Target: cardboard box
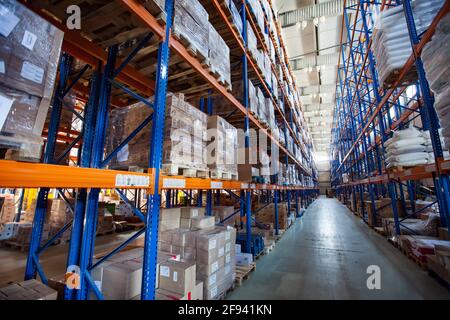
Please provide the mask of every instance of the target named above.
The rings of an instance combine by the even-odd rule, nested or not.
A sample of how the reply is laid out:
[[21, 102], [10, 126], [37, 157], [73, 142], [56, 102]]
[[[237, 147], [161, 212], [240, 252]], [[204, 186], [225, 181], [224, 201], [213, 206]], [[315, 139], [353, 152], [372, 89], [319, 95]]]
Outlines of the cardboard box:
[[57, 300], [57, 291], [45, 285], [39, 281], [33, 279], [17, 283], [12, 284], [0, 289], [0, 300]]
[[175, 229], [180, 228], [180, 219], [176, 219], [178, 220], [161, 220], [159, 226], [159, 230], [162, 232]]
[[242, 253], [236, 254], [236, 265], [241, 265], [246, 266], [250, 265], [253, 261], [253, 255], [249, 253], [244, 253], [240, 252]]
[[212, 216], [208, 216], [206, 217], [200, 217], [192, 218], [191, 221], [191, 229], [196, 230], [207, 230], [214, 229], [215, 225], [215, 218]]
[[173, 292], [181, 294], [186, 295], [194, 290], [196, 283], [196, 265], [194, 262], [182, 261], [168, 261], [160, 264], [159, 284], [160, 288]]
[[160, 213], [160, 217], [159, 215], [160, 221], [165, 220], [179, 220], [181, 217], [181, 208], [161, 208]]
[[181, 218], [180, 221], [180, 228], [185, 229], [191, 229], [191, 219], [187, 219]]
[[174, 292], [160, 288], [159, 287], [156, 291], [156, 297], [155, 295], [156, 300], [188, 300], [188, 296], [186, 295], [175, 292]]
[[187, 219], [199, 217], [203, 217], [205, 214], [205, 208], [201, 207], [182, 207], [181, 210], [181, 218]]
[[142, 282], [142, 263], [134, 260], [129, 260], [119, 263], [114, 263], [105, 268], [103, 272], [102, 292], [106, 300], [128, 300], [140, 294]]
[[196, 244], [196, 233], [187, 229], [176, 229], [172, 234], [171, 244], [178, 246], [183, 247], [187, 246], [195, 248]]

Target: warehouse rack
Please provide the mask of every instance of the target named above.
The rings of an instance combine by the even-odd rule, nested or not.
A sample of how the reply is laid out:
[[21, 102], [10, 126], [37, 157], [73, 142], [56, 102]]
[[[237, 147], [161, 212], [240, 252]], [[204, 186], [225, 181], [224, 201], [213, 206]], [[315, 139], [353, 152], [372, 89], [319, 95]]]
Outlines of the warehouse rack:
[[[398, 1], [389, 0], [377, 2], [361, 0], [356, 3], [344, 2], [343, 27], [341, 33], [340, 60], [337, 76], [336, 106], [332, 131], [331, 152], [332, 186], [335, 192], [348, 202], [351, 198], [354, 209], [360, 204], [362, 217], [366, 222], [375, 224], [377, 208], [374, 201], [381, 196], [390, 198], [395, 225], [396, 234], [400, 234], [400, 227], [404, 219], [422, 211], [415, 208], [416, 195], [423, 194], [419, 180], [432, 179], [434, 187], [434, 196], [436, 200], [428, 207], [437, 203], [441, 219], [441, 225], [450, 230], [450, 187], [449, 183], [450, 161], [444, 161], [442, 148], [438, 130], [439, 122], [433, 106], [434, 100], [426, 78], [420, 54], [423, 48], [433, 35], [437, 24], [450, 10], [450, 2], [446, 1], [424, 34], [417, 34], [410, 0]], [[394, 6], [402, 6], [406, 19], [413, 52], [403, 67], [398, 71], [393, 85], [388, 88], [381, 87], [375, 67], [376, 63], [372, 47], [372, 35], [374, 31], [374, 13]], [[386, 169], [384, 162], [385, 143], [394, 130], [401, 129], [416, 119], [421, 119], [422, 128], [430, 132], [436, 163], [406, 168]], [[399, 218], [398, 203], [405, 212], [407, 208], [411, 209], [405, 218]], [[367, 210], [371, 210], [373, 221], [367, 221]], [[410, 75], [414, 69], [419, 79], [415, 80]], [[368, 204], [370, 208], [364, 207], [364, 199]]]
[[[275, 230], [278, 235], [277, 206], [278, 201], [288, 201], [289, 213], [292, 200], [295, 204], [295, 210], [298, 217], [318, 194], [317, 172], [312, 157], [313, 145], [304, 120], [297, 117], [294, 108], [302, 115], [302, 108], [298, 100], [292, 105], [288, 98], [288, 88], [283, 87], [282, 79], [277, 79], [282, 92], [283, 106], [279, 104], [247, 51], [247, 18], [259, 39], [259, 44], [266, 52], [252, 16], [252, 8], [243, 0], [240, 12], [244, 27], [243, 35], [239, 35], [228, 19], [224, 2], [216, 0], [205, 2], [211, 16], [216, 15], [213, 24], [226, 41], [232, 51], [241, 57], [242, 71], [240, 76], [246, 84], [249, 78], [259, 83], [265, 94], [273, 100], [277, 117], [283, 124], [284, 134], [289, 131], [301, 150], [303, 159], [296, 159], [248, 110], [248, 87], [244, 85], [244, 102], [240, 102], [191, 54], [186, 46], [171, 35], [174, 0], [166, 0], [164, 19], [152, 14], [138, 0], [124, 0], [116, 1], [124, 11], [148, 29], [147, 35], [128, 49], [128, 56], [119, 56], [119, 44], [99, 45], [100, 41], [90, 41], [76, 30], [68, 30], [60, 21], [65, 19], [29, 1], [21, 0], [23, 4], [65, 32], [58, 80], [51, 112], [51, 120], [47, 131], [43, 163], [27, 163], [0, 159], [0, 187], [5, 188], [39, 188], [30, 246], [25, 274], [26, 279], [35, 278], [37, 274], [44, 283], [48, 282], [38, 257], [67, 230], [72, 228], [67, 267], [79, 267], [80, 289], [65, 288], [65, 299], [87, 299], [91, 290], [99, 300], [103, 298], [92, 278], [90, 271], [145, 233], [145, 242], [142, 287], [142, 299], [154, 299], [158, 233], [159, 211], [163, 198], [167, 207], [176, 205], [176, 193], [183, 192], [192, 204], [193, 192], [197, 193], [197, 205], [202, 206], [202, 193], [206, 191], [206, 211], [210, 216], [215, 194], [215, 203], [219, 204], [221, 192], [225, 192], [240, 203], [240, 209], [232, 213], [241, 215], [241, 223], [245, 222], [247, 239], [250, 240], [252, 219], [251, 200], [253, 194], [258, 194], [268, 203], [275, 202]], [[259, 128], [279, 149], [282, 162], [296, 164], [302, 186], [287, 186], [212, 179], [189, 178], [177, 176], [165, 176], [160, 173], [166, 96], [170, 84], [181, 78], [183, 72], [188, 75], [195, 75], [205, 83], [195, 95], [200, 98], [200, 109], [211, 114], [214, 97], [226, 98], [243, 118], [246, 132], [245, 147], [249, 147], [249, 127]], [[121, 199], [132, 206], [134, 213], [144, 222], [144, 226], [103, 258], [93, 262], [99, 195], [104, 189], [115, 190]], [[125, 107], [124, 95], [143, 102], [153, 109], [153, 114], [146, 119], [108, 156], [103, 155], [109, 107]], [[144, 173], [104, 169], [112, 157], [151, 121], [152, 123], [152, 139], [149, 143], [150, 155], [149, 169]], [[49, 193], [54, 189], [67, 204], [75, 217], [45, 244], [41, 246], [41, 236]], [[72, 111], [83, 123], [81, 132], [59, 129], [64, 96], [73, 93], [85, 104], [84, 108]], [[69, 145], [63, 156], [75, 147], [79, 147], [77, 166], [58, 165], [59, 158], [55, 153], [55, 142], [61, 138], [61, 132], [70, 136], [65, 138]], [[150, 55], [148, 64], [155, 64], [154, 72], [146, 75], [131, 64], [142, 48]], [[282, 40], [280, 30], [275, 20], [276, 33], [270, 31], [270, 37], [279, 39], [288, 70], [283, 69], [284, 80], [288, 81], [292, 74]], [[175, 67], [170, 60], [172, 56], [188, 64], [190, 69], [171, 74]], [[69, 191], [77, 196], [73, 206], [65, 198]], [[72, 72], [75, 61], [85, 63], [76, 73]], [[154, 103], [148, 102], [147, 97], [155, 95]], [[267, 13], [265, 19], [267, 33], [269, 23]], [[144, 206], [139, 205], [142, 198], [147, 200]], [[282, 60], [276, 51], [278, 62]]]

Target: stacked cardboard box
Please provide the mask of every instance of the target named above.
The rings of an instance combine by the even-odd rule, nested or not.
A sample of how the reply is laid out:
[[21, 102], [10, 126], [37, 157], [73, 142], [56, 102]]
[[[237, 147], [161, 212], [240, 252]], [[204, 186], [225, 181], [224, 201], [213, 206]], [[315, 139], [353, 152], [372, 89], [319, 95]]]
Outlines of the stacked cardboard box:
[[161, 209], [159, 217], [159, 231], [162, 232], [164, 231], [176, 229], [180, 227], [180, 221], [181, 213], [180, 208], [168, 208], [166, 209]]
[[229, 48], [226, 43], [219, 34], [213, 26], [209, 22], [209, 59], [210, 67], [213, 72], [219, 76], [219, 80], [225, 84], [231, 86], [231, 81], [230, 58], [230, 52]]
[[56, 291], [40, 282], [34, 279], [16, 283], [0, 288], [0, 300], [56, 300], [57, 296], [57, 291]]
[[236, 151], [238, 150], [237, 129], [221, 117], [219, 116], [210, 116], [208, 119], [208, 134], [207, 138], [208, 142], [207, 161], [208, 166], [211, 170], [211, 177], [222, 179], [222, 173], [226, 173], [236, 177], [236, 179], [238, 174], [237, 165], [237, 156]]
[[[12, 222], [4, 225], [4, 229], [10, 236], [9, 240], [15, 244], [19, 246], [28, 246], [31, 240], [32, 227], [32, 223], [26, 222]], [[50, 224], [44, 223], [41, 239], [41, 244], [45, 243], [49, 239], [50, 229]]]
[[[235, 211], [236, 209], [232, 206], [217, 206], [212, 208], [212, 214], [215, 218], [216, 222], [220, 222], [224, 220], [225, 218], [229, 218], [227, 220], [223, 222], [224, 225], [229, 226], [234, 226], [240, 220], [240, 216], [239, 213], [235, 214], [236, 215], [231, 216]], [[221, 203], [223, 203], [222, 200]]]
[[[54, 199], [51, 204], [50, 214], [48, 218], [48, 222], [50, 226], [50, 236], [54, 235], [64, 226], [72, 220], [73, 216], [72, 212], [69, 208], [64, 200], [60, 199]], [[61, 240], [66, 241], [70, 239], [71, 232], [71, 228], [67, 229], [60, 238]], [[74, 199], [68, 199], [73, 204], [75, 203]]]
[[196, 287], [197, 283], [196, 278], [196, 266], [195, 262], [182, 260], [180, 261], [169, 260], [161, 263], [159, 267], [159, 288], [157, 291], [157, 298], [164, 300], [168, 298], [180, 296], [182, 300], [186, 296], [188, 301], [192, 299], [192, 292], [196, 292]]
[[0, 23], [3, 27], [0, 31], [0, 103], [1, 107], [0, 120], [0, 158], [15, 159], [30, 161], [39, 161], [43, 142], [41, 136], [53, 91], [63, 37], [63, 33], [52, 25], [15, 0], [2, 1], [0, 9], [2, 13]]
[[[271, 203], [264, 208], [259, 211], [256, 215], [256, 219], [258, 222], [265, 223], [274, 223], [275, 221], [275, 208], [273, 203]], [[278, 203], [278, 219], [279, 229], [286, 229], [288, 225], [288, 216], [287, 203], [283, 202], [279, 202], [281, 203]]]
[[235, 254], [234, 247], [236, 239], [236, 233], [234, 228], [217, 228], [212, 231], [200, 231], [197, 236], [197, 279], [203, 281], [204, 287], [203, 289], [204, 299], [207, 300], [217, 299], [230, 288], [234, 281], [235, 275]]
[[190, 46], [201, 60], [208, 60], [209, 36], [209, 17], [207, 12], [197, 0], [178, 0], [180, 1], [175, 1], [173, 27], [173, 33], [184, 42], [188, 42]]
[[249, 266], [253, 261], [253, 254], [249, 253], [245, 253], [241, 251], [241, 245], [239, 244], [235, 244], [234, 251], [235, 251], [236, 259], [236, 265], [241, 266]]
[[169, 174], [178, 174], [178, 166], [185, 168], [194, 168], [207, 170], [206, 159], [206, 143], [207, 121], [207, 115], [191, 105], [184, 100], [184, 94], [179, 94], [175, 95], [169, 94], [167, 101], [165, 127], [165, 136], [163, 148], [163, 171]]
[[[152, 114], [152, 109], [144, 103], [140, 102], [123, 108], [115, 108], [110, 113], [106, 145], [107, 154], [111, 153], [122, 141], [132, 133], [139, 124]], [[151, 122], [140, 131], [110, 162], [110, 168], [117, 169], [127, 168], [131, 166], [148, 167], [148, 159], [149, 155], [148, 146], [151, 140], [152, 122]]]
[[14, 220], [16, 213], [15, 205], [14, 200], [14, 195], [12, 194], [3, 194], [1, 195], [0, 196], [0, 224], [2, 224], [14, 221]]

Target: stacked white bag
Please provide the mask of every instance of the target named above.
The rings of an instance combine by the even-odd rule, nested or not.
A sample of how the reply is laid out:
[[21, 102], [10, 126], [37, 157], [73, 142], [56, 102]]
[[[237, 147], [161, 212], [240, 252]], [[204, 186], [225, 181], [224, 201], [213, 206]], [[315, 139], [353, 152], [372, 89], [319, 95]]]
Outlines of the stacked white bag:
[[[429, 155], [430, 163], [435, 163], [435, 159], [433, 149], [430, 133], [429, 131], [425, 131], [424, 130], [423, 135], [426, 140], [425, 147], [426, 145], [426, 151], [427, 151]], [[446, 150], [449, 148], [448, 147], [446, 143], [445, 139], [443, 136], [443, 130], [439, 129], [440, 140], [443, 151], [444, 160], [446, 160], [450, 159], [450, 152]]]
[[434, 35], [431, 41], [423, 49], [422, 55], [426, 76], [431, 88], [435, 96], [435, 108], [439, 118], [442, 130], [440, 135], [443, 140], [443, 150], [450, 150], [450, 62], [449, 56], [450, 48], [450, 14], [447, 14], [438, 24]]
[[[395, 7], [381, 12], [377, 18], [375, 25], [373, 40], [373, 51], [375, 55], [377, 63], [376, 67], [380, 81], [383, 85], [388, 86], [387, 80], [393, 72], [402, 68], [408, 59], [412, 52], [408, 29], [402, 5]], [[426, 30], [445, 1], [443, 0], [415, 0], [412, 5], [413, 13], [418, 34], [420, 34]]]
[[430, 163], [430, 158], [426, 148], [426, 144], [427, 140], [424, 136], [423, 132], [414, 127], [394, 132], [393, 137], [385, 142], [386, 150], [386, 158], [387, 168], [399, 166], [409, 166], [424, 165]]

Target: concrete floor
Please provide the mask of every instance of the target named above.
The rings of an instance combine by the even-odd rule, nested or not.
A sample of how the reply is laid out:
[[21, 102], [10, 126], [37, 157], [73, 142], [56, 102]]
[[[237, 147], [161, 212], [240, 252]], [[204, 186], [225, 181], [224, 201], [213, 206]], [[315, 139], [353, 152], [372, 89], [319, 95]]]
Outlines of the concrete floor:
[[[248, 280], [244, 281], [243, 286], [232, 292], [227, 298], [232, 299], [398, 299], [450, 299], [450, 293], [435, 280], [402, 254], [382, 237], [371, 229], [335, 199], [321, 197], [310, 206], [301, 220], [291, 227], [269, 255], [264, 256], [258, 260], [257, 267]], [[378, 265], [381, 270], [381, 290], [367, 290], [366, 281], [369, 276], [366, 272], [368, 265]]]
[[[262, 257], [258, 261], [257, 268], [243, 284], [229, 295], [227, 299], [450, 299], [450, 293], [391, 245], [382, 237], [369, 228], [335, 199], [320, 198], [311, 205], [302, 219], [289, 229], [270, 254]], [[27, 255], [16, 250], [2, 247], [0, 251], [0, 287], [12, 281], [22, 281]], [[53, 246], [41, 256], [41, 263], [48, 277], [64, 274], [66, 263], [67, 246]], [[366, 286], [366, 267], [376, 264], [381, 268], [381, 290], [368, 290]], [[125, 233], [98, 237], [96, 241], [96, 253], [104, 251], [130, 236]]]

